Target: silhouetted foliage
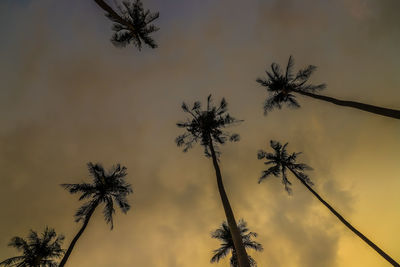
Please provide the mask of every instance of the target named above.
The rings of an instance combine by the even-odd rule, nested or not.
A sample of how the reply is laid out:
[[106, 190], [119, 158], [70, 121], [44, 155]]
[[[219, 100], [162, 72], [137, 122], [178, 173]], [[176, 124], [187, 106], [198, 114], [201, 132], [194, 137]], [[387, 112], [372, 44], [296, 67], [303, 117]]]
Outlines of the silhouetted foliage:
[[271, 63], [271, 71], [266, 71], [267, 78], [258, 78], [256, 81], [266, 88], [269, 93], [269, 97], [265, 100], [264, 107], [264, 113], [266, 114], [275, 107], [281, 109], [283, 103], [286, 103], [290, 107], [296, 108], [300, 106], [292, 92], [296, 91], [313, 92], [319, 91], [325, 88], [326, 84], [313, 85], [307, 83], [309, 78], [316, 69], [316, 66], [310, 65], [305, 68], [300, 70], [294, 76], [293, 71], [294, 61], [292, 56], [290, 56], [284, 74], [277, 63]]
[[241, 121], [231, 117], [227, 111], [227, 102], [223, 97], [218, 107], [213, 105], [211, 95], [209, 95], [207, 99], [207, 106], [205, 110], [201, 110], [201, 103], [197, 100], [191, 108], [185, 103], [182, 104], [182, 108], [184, 112], [189, 114], [190, 116], [186, 121], [177, 123], [177, 126], [181, 128], [185, 128], [187, 132], [177, 137], [176, 142], [179, 147], [184, 146], [183, 152], [187, 152], [194, 144], [199, 142], [204, 148], [205, 154], [208, 158], [211, 156], [209, 148], [210, 142], [213, 142], [218, 157], [219, 153], [216, 144], [224, 144], [227, 140], [235, 142], [240, 140], [239, 135], [234, 133], [230, 133], [224, 130], [227, 127]]
[[0, 262], [0, 266], [10, 266], [33, 267], [54, 267], [58, 266], [55, 260], [60, 258], [64, 254], [64, 250], [61, 247], [64, 239], [64, 235], [57, 235], [54, 229], [46, 227], [43, 233], [40, 235], [36, 232], [31, 229], [27, 239], [17, 236], [12, 238], [8, 246], [16, 248], [18, 251], [22, 252], [22, 255], [10, 258]]
[[[213, 255], [211, 259], [211, 263], [217, 262], [221, 259], [225, 257], [231, 252], [233, 253], [230, 259], [230, 263], [231, 267], [237, 267], [239, 266], [237, 258], [237, 254], [234, 245], [231, 233], [229, 227], [225, 221], [224, 221], [220, 227], [211, 234], [212, 238], [222, 241], [221, 246], [217, 249], [213, 251]], [[252, 240], [252, 237], [257, 237], [257, 233], [252, 232], [248, 232], [247, 224], [242, 218], [238, 223], [238, 228], [245, 248], [249, 248], [253, 249], [257, 251], [262, 251], [263, 249], [262, 245]], [[254, 259], [249, 255], [248, 256], [251, 267], [256, 267], [257, 265]]]
[[277, 63], [271, 63], [271, 71], [266, 71], [267, 77], [265, 78], [258, 78], [256, 81], [266, 88], [269, 94], [264, 103], [264, 115], [276, 107], [280, 109], [285, 102], [290, 107], [298, 108], [300, 106], [293, 93], [296, 93], [316, 99], [325, 101], [336, 105], [354, 108], [368, 112], [391, 118], [400, 119], [400, 110], [391, 109], [353, 101], [349, 101], [318, 94], [316, 94], [327, 86], [324, 84], [314, 85], [307, 83], [309, 78], [316, 69], [316, 66], [310, 65], [305, 68], [298, 71], [296, 75], [293, 74], [294, 61], [292, 55], [290, 57], [284, 74]]
[[115, 213], [114, 202], [115, 202], [124, 214], [131, 208], [126, 197], [133, 192], [130, 184], [125, 181], [125, 177], [127, 174], [127, 168], [118, 164], [112, 167], [108, 172], [104, 170], [103, 166], [100, 164], [94, 164], [90, 162], [88, 165], [88, 170], [93, 180], [91, 184], [87, 183], [75, 184], [62, 184], [61, 186], [68, 190], [72, 194], [80, 194], [79, 200], [91, 199], [81, 206], [77, 211], [75, 215], [76, 221], [84, 220], [88, 214], [90, 210], [102, 203], [104, 203], [103, 215], [107, 223], [113, 228], [113, 214]]
[[297, 156], [302, 153], [296, 153], [288, 154], [286, 150], [288, 143], [281, 145], [279, 142], [270, 140], [270, 147], [274, 149], [274, 153], [266, 152], [262, 150], [259, 150], [258, 155], [258, 159], [265, 159], [269, 160], [263, 163], [266, 165], [273, 165], [262, 172], [262, 175], [259, 179], [259, 184], [266, 178], [271, 175], [277, 177], [282, 176], [282, 182], [285, 186], [285, 190], [289, 193], [291, 192], [291, 183], [287, 177], [287, 169], [294, 170], [298, 176], [305, 182], [310, 185], [314, 185], [313, 184], [309, 177], [303, 172], [306, 170], [312, 170], [312, 168], [305, 164], [301, 163], [296, 163]]
[[301, 163], [296, 163], [297, 157], [300, 153], [296, 153], [288, 154], [286, 150], [288, 143], [282, 146], [278, 141], [270, 141], [270, 145], [274, 151], [273, 153], [266, 152], [261, 150], [258, 153], [258, 159], [268, 159], [264, 164], [272, 166], [262, 172], [262, 175], [259, 180], [259, 183], [270, 175], [278, 176], [282, 176], [282, 182], [285, 186], [287, 192], [291, 192], [291, 184], [287, 177], [287, 170], [289, 170], [303, 185], [349, 229], [366, 243], [391, 264], [396, 267], [400, 267], [400, 265], [374, 243], [359, 231], [351, 224], [327, 202], [311, 187], [313, 184], [308, 176], [303, 172], [306, 170], [311, 170], [311, 168], [305, 164]]
[[72, 241], [58, 267], [63, 267], [68, 259], [77, 241], [84, 231], [91, 217], [98, 205], [104, 204], [103, 214], [106, 222], [111, 225], [110, 226], [113, 230], [113, 216], [115, 212], [114, 201], [124, 214], [131, 208], [127, 200], [128, 195], [133, 192], [130, 184], [125, 181], [125, 177], [127, 174], [127, 169], [119, 164], [112, 167], [109, 171], [105, 171], [102, 165], [98, 164], [94, 164], [90, 162], [88, 165], [88, 169], [93, 181], [91, 184], [87, 183], [75, 184], [62, 184], [61, 186], [68, 190], [72, 194], [80, 194], [79, 200], [89, 200], [79, 208], [75, 214], [76, 222], [83, 220], [83, 225]]
[[113, 29], [114, 33], [111, 40], [114, 45], [118, 47], [124, 47], [131, 43], [141, 50], [143, 44], [145, 44], [152, 48], [156, 48], [157, 44], [150, 35], [150, 34], [159, 30], [160, 29], [152, 24], [159, 16], [159, 12], [151, 13], [150, 10], [144, 10], [143, 4], [140, 0], [128, 1], [122, 1], [122, 4], [116, 4], [117, 6], [118, 12], [116, 12], [107, 4], [102, 0], [95, 0], [96, 3], [107, 12], [106, 16], [112, 21], [114, 22]]

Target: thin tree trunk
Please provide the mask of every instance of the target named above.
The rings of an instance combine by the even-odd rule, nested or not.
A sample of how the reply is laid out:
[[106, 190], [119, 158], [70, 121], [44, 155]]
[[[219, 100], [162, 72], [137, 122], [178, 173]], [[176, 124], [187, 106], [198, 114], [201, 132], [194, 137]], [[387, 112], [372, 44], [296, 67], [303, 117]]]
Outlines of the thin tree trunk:
[[362, 103], [351, 101], [342, 100], [327, 96], [315, 94], [313, 93], [295, 90], [292, 91], [302, 95], [325, 101], [341, 106], [350, 107], [354, 108], [368, 112], [384, 116], [396, 119], [400, 119], [400, 110], [390, 109]]
[[296, 172], [289, 168], [290, 170], [303, 185], [306, 186], [309, 191], [319, 200], [346, 226], [354, 233], [364, 241], [378, 253], [391, 264], [396, 267], [400, 267], [400, 265], [381, 249], [355, 228], [343, 217], [331, 206], [317, 193], [302, 179], [298, 175]]
[[247, 253], [243, 244], [242, 238], [236, 223], [234, 215], [227, 196], [224, 188], [221, 174], [212, 142], [211, 137], [209, 145], [216, 174], [218, 188], [224, 209], [228, 224], [232, 237], [234, 245], [236, 251], [239, 264], [240, 267], [251, 267], [249, 262]]
[[116, 12], [105, 2], [102, 0], [94, 0], [97, 4], [100, 7], [105, 11], [116, 21], [121, 24], [127, 27], [132, 31], [134, 31], [135, 30], [133, 26], [134, 25], [132, 25], [124, 19]]
[[59, 265], [59, 267], [64, 267], [76, 243], [86, 228], [92, 215], [94, 212], [98, 204], [97, 204], [93, 206], [93, 207], [89, 212], [87, 215], [81, 228], [71, 242]]

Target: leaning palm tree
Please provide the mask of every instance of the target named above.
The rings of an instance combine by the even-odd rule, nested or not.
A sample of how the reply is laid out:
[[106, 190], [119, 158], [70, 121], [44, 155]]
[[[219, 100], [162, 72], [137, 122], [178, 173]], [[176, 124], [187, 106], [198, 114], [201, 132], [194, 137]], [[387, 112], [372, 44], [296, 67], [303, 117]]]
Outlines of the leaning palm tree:
[[385, 108], [353, 101], [342, 100], [315, 93], [327, 88], [325, 84], [314, 85], [307, 83], [309, 78], [316, 69], [316, 66], [310, 65], [305, 68], [300, 70], [294, 76], [293, 71], [294, 61], [292, 56], [290, 56], [287, 64], [285, 73], [283, 73], [279, 65], [276, 63], [271, 63], [271, 71], [266, 71], [267, 78], [258, 78], [257, 82], [266, 87], [269, 94], [268, 98], [264, 101], [264, 113], [265, 115], [270, 111], [275, 108], [281, 109], [282, 104], [286, 103], [290, 107], [298, 108], [300, 106], [295, 97], [294, 93], [329, 102], [341, 106], [350, 107], [391, 118], [400, 119], [400, 110]]
[[152, 48], [156, 48], [157, 44], [150, 35], [152, 33], [160, 29], [150, 23], [154, 22], [159, 16], [159, 12], [151, 13], [150, 10], [144, 10], [142, 2], [140, 0], [128, 1], [123, 1], [121, 5], [116, 2], [117, 12], [103, 0], [94, 0], [100, 8], [107, 12], [106, 16], [114, 23], [113, 28], [114, 33], [111, 40], [114, 45], [118, 47], [124, 47], [131, 43], [141, 50], [143, 43]]
[[207, 106], [205, 110], [202, 110], [200, 101], [196, 101], [191, 109], [184, 103], [181, 105], [184, 112], [189, 114], [190, 117], [184, 122], [177, 123], [178, 127], [186, 129], [186, 132], [176, 138], [177, 147], [184, 147], [183, 151], [187, 152], [195, 143], [199, 142], [204, 148], [205, 155], [212, 158], [215, 171], [218, 188], [224, 209], [229, 228], [232, 233], [234, 246], [235, 246], [240, 267], [250, 267], [246, 251], [241, 238], [239, 230], [236, 223], [235, 218], [226, 193], [223, 184], [221, 172], [219, 167], [218, 160], [220, 153], [217, 146], [223, 144], [227, 141], [239, 141], [239, 135], [224, 131], [225, 128], [240, 121], [232, 117], [227, 112], [227, 103], [223, 97], [218, 107], [214, 106], [211, 99], [211, 95], [209, 95], [207, 101]]
[[260, 150], [258, 153], [258, 159], [268, 159], [264, 164], [272, 166], [262, 172], [262, 175], [259, 180], [259, 183], [269, 176], [273, 175], [276, 177], [282, 176], [282, 183], [284, 184], [286, 191], [291, 192], [291, 185], [292, 185], [287, 176], [287, 172], [290, 171], [312, 194], [336, 216], [343, 224], [364, 241], [385, 259], [394, 266], [400, 267], [400, 265], [375, 244], [354, 227], [315, 191], [311, 187], [313, 184], [310, 178], [303, 171], [312, 169], [306, 164], [296, 162], [297, 158], [300, 153], [296, 153], [288, 154], [286, 150], [288, 143], [283, 145], [276, 141], [270, 141], [270, 145], [275, 153], [271, 153]]
[[54, 229], [46, 227], [43, 233], [39, 236], [37, 232], [30, 230], [30, 232], [26, 239], [18, 236], [12, 238], [8, 246], [13, 247], [22, 252], [22, 256], [15, 256], [0, 262], [0, 266], [42, 267], [56, 267], [57, 265], [55, 260], [61, 257], [64, 253], [64, 251], [61, 247], [64, 239], [63, 235], [57, 235]]
[[110, 171], [105, 171], [101, 164], [94, 164], [90, 162], [86, 165], [94, 183], [68, 184], [62, 184], [61, 186], [68, 190], [71, 194], [80, 193], [80, 200], [88, 199], [89, 200], [78, 209], [75, 215], [75, 222], [84, 221], [80, 229], [71, 242], [63, 258], [60, 263], [59, 267], [63, 267], [66, 263], [76, 243], [86, 228], [92, 215], [99, 205], [104, 204], [103, 214], [106, 222], [110, 225], [112, 231], [113, 227], [113, 216], [115, 212], [114, 205], [114, 201], [124, 214], [131, 208], [126, 197], [133, 192], [130, 184], [125, 181], [125, 177], [127, 174], [127, 168], [118, 164], [112, 167]]
[[[225, 221], [224, 221], [220, 227], [211, 233], [212, 238], [218, 239], [222, 242], [220, 248], [213, 251], [213, 255], [211, 259], [211, 263], [217, 262], [221, 259], [225, 257], [232, 251], [232, 255], [230, 259], [230, 263], [231, 267], [239, 267], [236, 250], [234, 246], [232, 236], [229, 227]], [[257, 233], [252, 232], [248, 232], [247, 223], [243, 219], [239, 220], [239, 221], [237, 226], [239, 230], [245, 248], [249, 248], [253, 249], [257, 251], [262, 251], [263, 249], [262, 245], [257, 242], [252, 240], [252, 237], [257, 237]], [[256, 267], [257, 265], [255, 260], [248, 254], [248, 259], [252, 267]]]

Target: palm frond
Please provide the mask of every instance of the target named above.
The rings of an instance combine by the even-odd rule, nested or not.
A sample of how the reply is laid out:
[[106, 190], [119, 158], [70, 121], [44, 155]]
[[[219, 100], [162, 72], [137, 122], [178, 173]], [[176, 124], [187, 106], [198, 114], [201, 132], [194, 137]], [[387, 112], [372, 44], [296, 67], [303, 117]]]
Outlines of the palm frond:
[[99, 181], [100, 180], [105, 177], [105, 172], [104, 168], [101, 164], [97, 163], [95, 164], [91, 162], [87, 163], [87, 166], [89, 173], [93, 179], [93, 180], [95, 183]]
[[297, 101], [294, 95], [292, 94], [288, 94], [287, 97], [286, 102], [287, 100], [287, 105], [292, 108], [299, 108], [300, 106], [300, 105]]
[[272, 72], [275, 78], [280, 78], [282, 76], [282, 72], [280, 66], [278, 64], [274, 63], [272, 63], [271, 66]]
[[106, 197], [105, 200], [105, 206], [103, 210], [103, 214], [105, 219], [108, 224], [110, 224], [110, 228], [113, 229], [113, 216], [115, 213], [115, 211], [113, 203], [113, 199], [110, 197]]
[[13, 237], [9, 243], [8, 246], [14, 247], [18, 250], [25, 250], [25, 251], [29, 250], [29, 246], [26, 240], [23, 238], [16, 236], [17, 237]]
[[249, 248], [253, 249], [257, 251], [263, 251], [263, 248], [261, 244], [257, 242], [250, 240], [251, 241], [244, 242], [244, 246], [247, 248]]
[[1, 262], [0, 261], [0, 266], [17, 266], [18, 262], [22, 262], [24, 260], [24, 256], [15, 256], [17, 257], [12, 257], [5, 260]]
[[227, 256], [232, 249], [232, 247], [225, 246], [221, 246], [221, 247], [213, 251], [213, 255], [210, 261], [212, 263], [218, 262], [223, 258]]
[[257, 267], [256, 261], [255, 261], [249, 254], [248, 257], [250, 264], [251, 267]]
[[75, 214], [75, 222], [78, 222], [82, 220], [85, 220], [88, 215], [95, 209], [100, 201], [100, 200], [96, 198], [97, 199], [92, 199], [91, 201], [87, 202], [84, 204], [79, 208], [78, 209]]
[[270, 85], [270, 80], [268, 80], [264, 78], [258, 77], [260, 78], [255, 79], [257, 80], [255, 81], [265, 87], [269, 87]]
[[265, 158], [266, 154], [266, 152], [262, 150], [259, 150], [257, 154], [257, 157], [259, 160]]
[[292, 56], [290, 55], [287, 65], [286, 70], [286, 76], [285, 74], [286, 81], [288, 81], [292, 80], [293, 76], [292, 74], [292, 70], [294, 65], [294, 60]]
[[273, 166], [267, 169], [268, 170], [263, 171], [261, 177], [259, 179], [258, 183], [260, 183], [265, 179], [271, 175], [275, 175], [273, 176], [278, 177], [281, 172], [280, 167], [281, 166]]
[[289, 195], [290, 194], [292, 193], [291, 187], [292, 183], [288, 180], [286, 170], [286, 168], [284, 167], [281, 168], [282, 184], [284, 185], [285, 189]]
[[269, 112], [275, 108], [280, 109], [282, 108], [281, 102], [279, 99], [281, 98], [279, 94], [275, 94], [271, 96], [272, 97], [266, 99], [264, 103], [264, 115], [267, 115], [268, 113]]
[[314, 185], [312, 181], [307, 174], [304, 173], [299, 171], [295, 171], [295, 172], [297, 175], [297, 176], [301, 177], [299, 178], [308, 184], [308, 185], [312, 186]]
[[123, 195], [117, 194], [119, 195], [115, 195], [115, 198], [116, 202], [123, 213], [128, 213], [126, 212], [130, 210], [130, 205], [127, 200], [125, 195]]
[[306, 85], [301, 87], [299, 91], [310, 92], [315, 93], [316, 91], [320, 91], [326, 88], [326, 84], [321, 84], [317, 85]]
[[62, 187], [67, 190], [72, 194], [79, 193], [86, 193], [91, 191], [95, 188], [90, 184], [84, 183], [80, 184], [61, 184]]

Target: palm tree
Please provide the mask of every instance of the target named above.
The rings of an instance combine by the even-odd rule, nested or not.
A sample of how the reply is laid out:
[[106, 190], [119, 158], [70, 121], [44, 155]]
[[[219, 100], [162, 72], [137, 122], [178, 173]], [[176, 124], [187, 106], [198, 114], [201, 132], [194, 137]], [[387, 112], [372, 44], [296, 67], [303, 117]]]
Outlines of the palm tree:
[[270, 153], [260, 150], [258, 153], [258, 159], [268, 159], [264, 164], [272, 166], [262, 172], [262, 175], [259, 180], [259, 183], [269, 176], [273, 175], [278, 178], [281, 174], [283, 184], [284, 184], [286, 191], [291, 192], [291, 183], [286, 175], [288, 170], [325, 206], [347, 227], [354, 233], [364, 241], [385, 259], [394, 266], [400, 267], [400, 265], [375, 244], [355, 228], [341, 215], [317, 193], [311, 187], [313, 184], [308, 175], [303, 172], [306, 170], [312, 170], [308, 165], [301, 163], [296, 163], [296, 159], [300, 153], [296, 153], [288, 154], [286, 150], [288, 143], [287, 143], [282, 146], [278, 141], [270, 141], [270, 145], [274, 151], [274, 153]]
[[132, 2], [123, 0], [122, 5], [116, 4], [119, 14], [109, 5], [103, 0], [94, 0], [100, 8], [107, 12], [106, 15], [110, 20], [114, 22], [113, 29], [114, 33], [111, 40], [114, 45], [118, 47], [124, 47], [131, 43], [133, 43], [140, 51], [143, 43], [154, 49], [158, 46], [150, 36], [150, 34], [160, 29], [150, 23], [159, 18], [159, 12], [151, 13], [150, 10], [144, 10], [142, 2], [140, 0], [136, 0]]
[[218, 162], [219, 153], [218, 146], [223, 144], [227, 141], [239, 141], [239, 135], [230, 133], [222, 130], [227, 127], [240, 121], [232, 117], [227, 112], [227, 103], [223, 97], [218, 107], [213, 106], [210, 94], [207, 100], [207, 106], [206, 110], [201, 110], [201, 103], [197, 100], [190, 109], [184, 102], [181, 106], [184, 112], [189, 114], [190, 118], [183, 122], [176, 123], [178, 127], [186, 129], [186, 132], [175, 139], [178, 147], [184, 146], [183, 152], [187, 152], [195, 143], [199, 142], [204, 148], [205, 155], [212, 158], [214, 168], [216, 173], [216, 177], [218, 188], [229, 227], [233, 237], [233, 241], [237, 254], [240, 267], [250, 267], [246, 251], [241, 238], [239, 230], [236, 223], [234, 215], [223, 185], [222, 177]]
[[54, 229], [46, 227], [43, 233], [39, 236], [37, 232], [30, 230], [30, 232], [26, 239], [18, 236], [12, 238], [8, 246], [13, 247], [22, 252], [21, 256], [12, 257], [1, 262], [0, 261], [0, 266], [10, 266], [33, 267], [56, 267], [57, 265], [55, 259], [61, 258], [65, 251], [61, 247], [64, 239], [64, 235], [57, 235]]
[[370, 105], [353, 101], [342, 100], [327, 96], [318, 94], [315, 93], [322, 90], [327, 87], [325, 84], [313, 85], [307, 83], [312, 73], [316, 70], [316, 66], [310, 65], [305, 68], [298, 71], [296, 75], [293, 74], [294, 59], [290, 55], [285, 73], [283, 73], [279, 65], [276, 63], [271, 63], [271, 72], [266, 70], [267, 78], [258, 78], [256, 81], [266, 88], [269, 93], [269, 97], [264, 101], [264, 112], [265, 116], [270, 110], [277, 108], [281, 109], [282, 104], [286, 103], [290, 107], [298, 108], [300, 106], [293, 93], [297, 93], [306, 96], [325, 101], [341, 106], [350, 107], [391, 118], [400, 119], [400, 110], [397, 110]]
[[66, 263], [76, 243], [86, 228], [93, 213], [100, 204], [104, 203], [103, 213], [106, 222], [110, 225], [112, 231], [113, 227], [113, 216], [115, 212], [114, 205], [115, 201], [124, 214], [131, 208], [126, 197], [133, 192], [130, 184], [125, 181], [125, 177], [127, 174], [127, 168], [118, 164], [114, 166], [107, 172], [104, 169], [101, 164], [94, 164], [90, 162], [87, 164], [89, 172], [93, 180], [93, 183], [69, 184], [62, 184], [62, 186], [72, 194], [79, 193], [80, 197], [79, 200], [89, 199], [79, 208], [75, 214], [76, 222], [83, 221], [82, 226], [71, 242], [63, 258], [60, 263], [59, 267], [63, 267]]
[[[229, 252], [233, 252], [230, 260], [231, 267], [237, 267], [239, 266], [237, 258], [237, 254], [234, 246], [231, 233], [229, 227], [225, 221], [224, 221], [220, 227], [211, 233], [212, 238], [218, 239], [222, 241], [221, 247], [213, 251], [213, 255], [211, 259], [211, 263], [217, 262], [229, 254]], [[249, 248], [253, 249], [257, 251], [262, 251], [263, 249], [262, 245], [252, 240], [252, 237], [257, 237], [257, 233], [252, 232], [246, 233], [250, 230], [247, 227], [247, 223], [243, 219], [239, 220], [239, 221], [237, 226], [239, 230], [245, 248]], [[248, 254], [248, 259], [252, 267], [256, 267], [257, 265], [254, 259]]]

